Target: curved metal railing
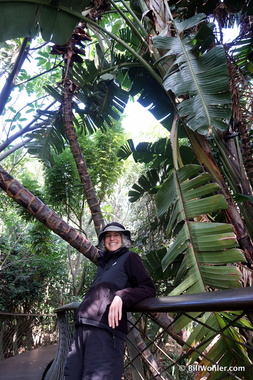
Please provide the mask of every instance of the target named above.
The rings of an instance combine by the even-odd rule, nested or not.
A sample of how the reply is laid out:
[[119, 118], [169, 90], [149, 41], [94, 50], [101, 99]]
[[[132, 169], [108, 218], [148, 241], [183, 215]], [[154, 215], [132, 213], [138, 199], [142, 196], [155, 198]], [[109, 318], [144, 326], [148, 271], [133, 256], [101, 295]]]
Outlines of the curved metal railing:
[[41, 346], [44, 346], [58, 342], [58, 328], [55, 314], [36, 314], [16, 313], [0, 312], [0, 360], [6, 359], [26, 351], [28, 351]]
[[[201, 373], [207, 372], [212, 375], [215, 371], [216, 379], [243, 379], [252, 378], [253, 374], [252, 360], [253, 354], [252, 334], [253, 330], [253, 288], [244, 288], [168, 297], [146, 299], [137, 304], [130, 310], [129, 319], [130, 330], [127, 338], [125, 368], [124, 379], [129, 380], [133, 379], [144, 380], [193, 379], [198, 372], [198, 379]], [[54, 311], [57, 313], [59, 328], [59, 339], [58, 350], [52, 365], [44, 375], [43, 380], [64, 380], [63, 371], [65, 359], [73, 336], [74, 330], [73, 320], [75, 311], [79, 304], [76, 302], [60, 307]], [[224, 343], [233, 350], [238, 350], [238, 359], [245, 358], [244, 362], [237, 361], [237, 367], [234, 361], [231, 366], [225, 368], [221, 366], [222, 357], [214, 361], [212, 350], [216, 342]], [[196, 328], [196, 341], [189, 339], [189, 330], [194, 331]], [[204, 331], [204, 340], [198, 341], [200, 334]], [[220, 318], [221, 324], [213, 323]], [[202, 367], [205, 362], [207, 367]]]

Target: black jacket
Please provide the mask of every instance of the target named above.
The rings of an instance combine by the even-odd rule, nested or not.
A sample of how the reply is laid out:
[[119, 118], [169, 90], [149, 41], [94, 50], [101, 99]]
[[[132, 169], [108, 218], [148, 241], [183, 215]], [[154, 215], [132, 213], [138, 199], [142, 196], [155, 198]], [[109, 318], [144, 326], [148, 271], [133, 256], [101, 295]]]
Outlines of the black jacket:
[[[122, 248], [112, 253], [106, 251], [99, 261], [97, 273], [92, 285], [84, 299], [77, 310], [75, 317], [75, 325], [86, 324], [108, 329], [116, 335], [127, 334], [127, 309], [144, 298], [154, 297], [156, 293], [154, 285], [150, 277], [144, 267], [141, 259], [137, 253], [128, 251], [128, 248]], [[122, 318], [117, 328], [111, 329], [108, 325], [108, 313], [110, 305], [115, 295], [120, 296], [123, 302], [123, 309]]]

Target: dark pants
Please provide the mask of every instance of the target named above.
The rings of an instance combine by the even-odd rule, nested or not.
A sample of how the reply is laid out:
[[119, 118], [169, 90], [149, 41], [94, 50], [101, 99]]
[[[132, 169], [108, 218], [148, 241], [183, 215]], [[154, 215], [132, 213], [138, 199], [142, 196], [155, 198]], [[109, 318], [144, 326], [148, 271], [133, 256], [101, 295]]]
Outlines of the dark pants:
[[65, 380], [120, 380], [123, 373], [124, 359], [124, 340], [104, 329], [86, 325], [81, 325], [77, 328], [71, 348], [67, 356], [64, 373], [65, 377]]

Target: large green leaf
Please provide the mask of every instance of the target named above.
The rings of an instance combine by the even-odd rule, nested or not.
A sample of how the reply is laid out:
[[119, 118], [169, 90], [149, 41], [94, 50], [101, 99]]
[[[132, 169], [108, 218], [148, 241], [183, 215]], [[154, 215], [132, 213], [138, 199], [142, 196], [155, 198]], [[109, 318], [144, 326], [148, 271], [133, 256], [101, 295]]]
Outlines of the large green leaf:
[[[43, 161], [48, 167], [54, 164], [54, 154], [59, 155], [64, 149], [66, 145], [66, 138], [63, 126], [62, 121], [57, 119], [50, 124], [52, 125], [39, 127], [34, 131], [26, 135], [32, 139], [32, 141], [26, 144], [26, 148], [31, 155], [37, 157]], [[57, 113], [54, 115], [57, 116]]]
[[228, 266], [225, 264], [245, 261], [244, 255], [237, 247], [237, 242], [231, 225], [220, 223], [197, 222], [197, 218], [205, 214], [211, 214], [227, 208], [227, 204], [223, 195], [214, 193], [219, 192], [219, 186], [212, 182], [212, 177], [207, 173], [203, 172], [201, 167], [197, 165], [187, 165], [177, 171], [173, 171], [168, 179], [162, 186], [158, 192], [156, 197], [158, 213], [161, 216], [170, 210], [170, 219], [168, 231], [175, 234], [173, 243], [165, 255], [162, 261], [162, 266], [164, 270], [175, 260], [182, 254], [184, 258], [176, 276], [175, 282], [176, 288], [170, 293], [174, 295], [186, 292], [191, 293], [202, 292], [209, 289], [221, 289], [235, 287], [239, 287], [240, 273], [234, 266]]
[[[170, 139], [166, 138], [162, 138], [153, 143], [147, 142], [141, 142], [135, 147], [132, 140], [128, 140], [128, 142], [119, 150], [118, 155], [120, 159], [127, 159], [132, 154], [134, 159], [137, 163], [138, 162], [151, 164], [152, 168], [157, 168], [161, 163], [166, 161], [167, 163], [172, 164], [172, 152], [171, 148]], [[190, 148], [185, 147], [188, 152], [188, 158], [189, 156], [189, 152], [192, 151]]]
[[151, 76], [143, 67], [131, 67], [128, 71], [128, 75], [132, 83], [130, 94], [132, 96], [138, 96], [138, 101], [141, 105], [149, 110], [152, 114], [166, 129], [170, 131], [173, 122], [175, 109], [173, 104], [170, 98], [162, 86], [158, 83], [156, 79]]
[[134, 202], [138, 200], [144, 193], [149, 192], [155, 187], [156, 187], [159, 182], [159, 176], [156, 170], [154, 169], [153, 169], [149, 171], [144, 175], [143, 175], [138, 179], [138, 183], [133, 185], [131, 190], [130, 190], [128, 194], [130, 202]]
[[[164, 78], [164, 86], [167, 91], [172, 91], [182, 101], [178, 102], [177, 108], [180, 116], [184, 119], [188, 127], [202, 134], [207, 134], [214, 127], [221, 130], [225, 130], [227, 126], [226, 120], [230, 118], [231, 114], [230, 106], [231, 104], [231, 98], [229, 90], [229, 84], [225, 51], [222, 46], [217, 46], [203, 53], [196, 49], [196, 45], [194, 42], [196, 35], [188, 35], [185, 33], [189, 27], [196, 26], [199, 22], [203, 20], [203, 15], [197, 15], [192, 18], [181, 22], [177, 20], [172, 20], [176, 32], [175, 37], [168, 37], [160, 34], [153, 39], [155, 47], [166, 50], [165, 58], [170, 60], [170, 68]], [[200, 39], [199, 32], [198, 39]]]
[[[170, 139], [166, 138], [162, 138], [153, 143], [147, 142], [141, 142], [135, 147], [132, 140], [129, 140], [118, 152], [119, 159], [127, 159], [131, 154], [135, 161], [147, 164], [152, 168], [146, 174], [141, 176], [137, 183], [133, 185], [131, 190], [128, 192], [130, 202], [136, 202], [146, 191], [155, 193], [157, 190], [154, 188], [159, 184], [163, 183], [164, 179], [167, 178], [169, 172], [173, 164], [171, 144]], [[185, 163], [191, 163], [195, 161], [192, 149], [187, 146], [181, 146], [180, 149], [181, 156], [184, 160]], [[142, 186], [144, 176], [149, 183], [149, 186]]]
[[124, 160], [131, 156], [134, 151], [135, 153], [135, 147], [132, 139], [128, 139], [126, 144], [120, 147], [119, 152], [118, 150], [117, 155], [121, 161], [123, 158]]
[[[0, 0], [0, 42], [7, 40], [20, 37], [34, 37], [39, 31], [45, 41], [52, 41], [57, 44], [62, 45], [66, 43], [70, 37], [74, 28], [81, 18], [81, 12], [90, 2], [90, 0], [64, 0], [54, 1], [46, 0], [42, 1], [38, 0], [32, 1], [21, 1], [17, 0], [13, 1], [6, 1]], [[80, 12], [80, 17], [77, 16], [77, 12]]]
[[232, 53], [235, 60], [240, 69], [245, 72], [246, 75], [252, 75], [253, 70], [252, 66], [251, 57], [250, 59], [252, 52], [252, 38], [246, 38], [244, 39], [240, 39], [234, 47]]
[[79, 108], [77, 104], [75, 104], [75, 109], [82, 119], [88, 131], [91, 133], [98, 128], [106, 130], [106, 125], [111, 126], [115, 120], [119, 120], [121, 114], [124, 110], [128, 100], [128, 93], [113, 81], [109, 80], [100, 80], [92, 85], [84, 85], [80, 90], [77, 96], [80, 101], [85, 105], [84, 109]]
[[[97, 128], [105, 128], [105, 124], [112, 125], [112, 120], [118, 120], [123, 112], [128, 101], [129, 94], [121, 86], [117, 85], [113, 79], [104, 79], [102, 75], [100, 79], [101, 73], [96, 67], [93, 60], [85, 60], [85, 65], [76, 64], [71, 72], [72, 79], [79, 90], [75, 97], [79, 100], [75, 104], [75, 109], [81, 117], [87, 128], [92, 133]], [[77, 104], [81, 102], [85, 107], [80, 108]]]
[[[214, 216], [220, 210], [227, 208], [226, 200], [220, 193], [220, 187], [213, 182], [213, 178], [198, 165], [187, 165], [179, 169], [172, 171], [167, 181], [162, 185], [157, 194], [157, 209], [160, 217], [170, 213], [170, 221], [168, 227], [168, 233], [173, 237], [171, 245], [162, 259], [162, 268], [166, 273], [173, 264], [177, 264], [177, 271], [174, 282], [174, 288], [168, 295], [178, 295], [184, 293], [197, 293], [241, 286], [241, 275], [234, 263], [245, 261], [243, 253], [239, 248], [232, 226], [224, 223], [211, 222]], [[188, 340], [184, 348], [190, 351], [188, 366], [199, 360], [200, 351], [206, 354], [198, 365], [203, 365], [203, 370], [198, 369], [197, 378], [202, 378], [208, 371], [206, 367], [210, 367], [214, 364], [227, 367], [239, 364], [246, 366], [252, 365], [244, 346], [242, 337], [238, 332], [238, 327], [248, 326], [247, 322], [238, 320], [235, 326], [227, 326], [236, 318], [227, 313], [204, 313], [196, 312], [180, 315], [174, 323], [174, 329], [177, 333], [188, 325], [192, 331]], [[221, 378], [222, 374], [218, 369], [210, 373], [209, 379]], [[192, 330], [192, 321], [195, 317], [198, 322]], [[205, 214], [210, 217], [204, 217], [208, 222], [198, 221]], [[249, 374], [245, 379], [251, 379]]]
[[[202, 378], [208, 371], [210, 375], [208, 378], [213, 380], [222, 378], [222, 367], [231, 368], [231, 372], [233, 373], [233, 366], [238, 369], [244, 367], [244, 371], [240, 374], [238, 370], [235, 374], [239, 378], [250, 379], [252, 378], [252, 373], [245, 371], [247, 367], [252, 365], [245, 346], [243, 337], [241, 336], [236, 327], [239, 322], [235, 324], [232, 322], [237, 318], [229, 313], [219, 313], [205, 313], [199, 320], [200, 323], [195, 327], [189, 338], [185, 347], [189, 347], [198, 348], [201, 343], [201, 351], [205, 350], [205, 355], [199, 363], [198, 367], [199, 369], [198, 378]], [[199, 357], [199, 353], [194, 349], [188, 357], [188, 365], [194, 363]], [[229, 326], [225, 318], [228, 317], [230, 325]], [[213, 369], [209, 372], [207, 367], [208, 367]]]

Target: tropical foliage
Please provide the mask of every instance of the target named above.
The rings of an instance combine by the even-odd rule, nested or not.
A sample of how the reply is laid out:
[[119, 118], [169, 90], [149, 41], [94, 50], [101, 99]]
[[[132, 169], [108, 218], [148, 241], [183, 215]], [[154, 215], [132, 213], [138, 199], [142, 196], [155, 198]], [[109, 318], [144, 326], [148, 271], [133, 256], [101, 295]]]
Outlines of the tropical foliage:
[[[120, 149], [119, 158], [126, 158], [133, 154], [135, 161], [145, 163], [147, 169], [129, 192], [130, 202], [140, 201], [146, 195], [156, 202], [157, 215], [152, 214], [151, 233], [163, 230], [163, 238], [160, 233], [156, 251], [152, 249], [147, 257], [159, 279], [170, 279], [170, 295], [218, 290], [242, 285], [242, 277], [236, 263], [245, 266], [243, 283], [249, 285], [252, 272], [253, 255], [252, 204], [252, 152], [250, 143], [251, 127], [252, 34], [250, 24], [252, 13], [252, 2], [219, 2], [213, 7], [211, 3], [197, 0], [193, 2], [173, 1], [168, 3], [138, 2], [137, 6], [123, 1], [116, 5], [112, 0], [108, 3], [91, 4], [82, 1], [68, 2], [10, 2], [0, 1], [3, 40], [23, 36], [31, 39], [39, 30], [44, 40], [53, 42], [52, 53], [56, 56], [53, 70], [59, 67], [63, 70], [56, 85], [47, 75], [45, 90], [51, 100], [27, 126], [7, 139], [8, 144], [1, 145], [4, 150], [17, 137], [23, 136], [27, 150], [41, 158], [48, 167], [56, 165], [68, 144], [74, 157], [85, 193], [84, 168], [77, 163], [83, 162], [81, 146], [82, 133], [91, 134], [99, 128], [105, 136], [123, 111], [129, 95], [137, 96], [142, 105], [149, 106], [151, 111], [170, 133], [169, 138], [152, 143], [141, 143], [136, 148], [131, 140]], [[213, 361], [228, 365], [235, 362], [237, 351], [244, 365], [250, 364], [247, 352], [237, 346], [225, 351], [229, 341], [222, 336], [208, 351]], [[235, 19], [240, 24], [241, 32], [232, 45], [223, 42], [222, 27], [234, 25]], [[203, 314], [204, 320], [222, 330], [227, 314]], [[199, 326], [189, 338], [189, 345], [195, 340], [202, 341], [208, 332]], [[2, 21], [8, 18], [9, 13], [16, 20], [15, 29]], [[178, 330], [184, 327], [190, 320], [183, 317], [178, 322]], [[238, 329], [232, 325], [226, 333], [232, 336], [238, 335]], [[103, 185], [103, 180], [96, 173], [93, 182]], [[24, 51], [28, 55], [30, 41], [25, 41]], [[46, 65], [45, 57], [39, 53], [38, 60]], [[103, 197], [104, 189], [101, 185], [99, 199]], [[15, 116], [18, 128], [21, 116]], [[94, 220], [93, 204], [89, 205]], [[17, 16], [22, 12], [26, 16], [21, 19]], [[24, 80], [31, 80], [21, 71]], [[168, 291], [166, 285], [160, 291]], [[18, 71], [12, 73], [17, 78]]]

